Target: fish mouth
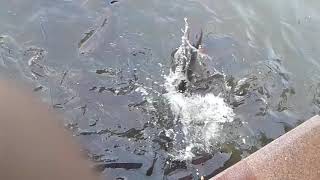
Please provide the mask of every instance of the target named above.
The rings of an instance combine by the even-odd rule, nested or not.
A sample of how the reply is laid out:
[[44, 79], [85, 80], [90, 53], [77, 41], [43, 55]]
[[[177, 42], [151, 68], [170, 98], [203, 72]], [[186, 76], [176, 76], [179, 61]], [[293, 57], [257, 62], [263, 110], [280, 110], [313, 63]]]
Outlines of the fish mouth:
[[178, 92], [183, 93], [187, 90], [187, 81], [185, 80], [181, 80], [177, 87]]

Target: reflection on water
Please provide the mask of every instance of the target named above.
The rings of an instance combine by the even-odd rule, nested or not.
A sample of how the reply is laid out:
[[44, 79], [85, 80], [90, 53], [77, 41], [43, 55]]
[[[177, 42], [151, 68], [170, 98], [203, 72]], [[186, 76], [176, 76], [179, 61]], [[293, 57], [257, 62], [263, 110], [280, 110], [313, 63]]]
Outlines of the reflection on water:
[[[0, 63], [1, 75], [13, 79], [18, 79], [35, 86], [32, 90], [58, 111], [65, 114], [66, 124], [88, 152], [88, 157], [97, 163], [97, 167], [106, 178], [131, 179], [197, 179], [201, 176], [211, 177], [296, 126], [304, 120], [319, 112], [319, 81], [320, 77], [319, 68], [320, 43], [317, 39], [320, 28], [319, 2], [313, 0], [307, 2], [296, 0], [285, 1], [265, 0], [254, 2], [246, 0], [237, 1], [225, 0], [177, 0], [166, 2], [155, 0], [130, 1], [126, 0], [113, 1], [91, 0], [68, 1], [60, 0], [2, 0], [0, 4]], [[181, 44], [181, 30], [184, 17], [188, 17], [194, 35], [201, 28], [204, 33], [204, 52], [213, 58], [207, 65], [209, 69], [215, 69], [225, 74], [226, 89], [215, 86], [219, 81], [213, 81], [198, 84], [198, 91], [211, 87], [208, 91], [219, 91], [226, 101], [233, 109], [235, 116], [234, 121], [223, 125], [222, 141], [211, 147], [210, 151], [200, 152], [193, 159], [183, 161], [172, 158], [170, 153], [174, 144], [173, 140], [166, 130], [171, 128], [174, 115], [162, 95], [166, 92], [164, 87], [165, 75], [169, 74], [171, 52]]]

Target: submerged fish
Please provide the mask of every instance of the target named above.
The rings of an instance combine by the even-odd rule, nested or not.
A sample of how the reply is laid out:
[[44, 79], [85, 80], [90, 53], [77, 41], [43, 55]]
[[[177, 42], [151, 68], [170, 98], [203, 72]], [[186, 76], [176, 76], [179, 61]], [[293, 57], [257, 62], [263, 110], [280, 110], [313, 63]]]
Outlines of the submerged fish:
[[110, 9], [105, 7], [103, 15], [98, 18], [96, 23], [92, 28], [88, 30], [80, 40], [78, 44], [79, 53], [83, 55], [91, 54], [92, 53], [96, 51], [100, 48], [103, 47], [106, 42], [111, 40], [112, 38], [111, 34], [112, 30], [112, 14]]

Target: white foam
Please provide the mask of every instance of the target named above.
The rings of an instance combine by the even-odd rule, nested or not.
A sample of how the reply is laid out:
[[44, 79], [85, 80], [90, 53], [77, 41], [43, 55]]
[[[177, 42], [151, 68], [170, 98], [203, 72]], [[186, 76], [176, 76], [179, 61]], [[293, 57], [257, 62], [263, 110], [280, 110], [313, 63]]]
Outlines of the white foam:
[[149, 95], [149, 94], [146, 89], [142, 87], [138, 87], [138, 89], [137, 87], [135, 91], [141, 93], [141, 95], [145, 96]]
[[[192, 151], [195, 147], [203, 150], [207, 150], [213, 140], [218, 137], [219, 133], [223, 124], [224, 123], [233, 121], [235, 115], [232, 109], [225, 103], [223, 98], [210, 93], [203, 95], [191, 95], [177, 92], [176, 88], [181, 79], [186, 79], [185, 75], [182, 70], [176, 68], [176, 71], [171, 73], [165, 77], [165, 86], [167, 93], [163, 95], [168, 101], [172, 112], [175, 118], [174, 120], [174, 124], [180, 123], [182, 126], [183, 140], [179, 140], [185, 145], [177, 147], [174, 147], [175, 152], [174, 156], [178, 159], [191, 159], [194, 155]], [[179, 64], [181, 59], [190, 57], [186, 50], [194, 50], [194, 47], [190, 43], [187, 37], [188, 31], [188, 25], [186, 20], [184, 34], [182, 38], [182, 43], [175, 55], [175, 59]], [[178, 141], [176, 133], [173, 138], [174, 140]], [[179, 144], [181, 142], [175, 142]]]
[[196, 147], [206, 151], [208, 151], [212, 141], [219, 137], [219, 133], [223, 124], [224, 123], [233, 121], [234, 113], [232, 109], [225, 103], [223, 98], [214, 95], [210, 93], [205, 95], [199, 95], [187, 96], [184, 94], [176, 92], [169, 92], [164, 95], [167, 99], [169, 103], [172, 112], [175, 118], [174, 120], [174, 124], [181, 123], [183, 135], [184, 135], [185, 149], [175, 149], [176, 152], [178, 152], [175, 156], [180, 159], [188, 159], [193, 157], [192, 148]]

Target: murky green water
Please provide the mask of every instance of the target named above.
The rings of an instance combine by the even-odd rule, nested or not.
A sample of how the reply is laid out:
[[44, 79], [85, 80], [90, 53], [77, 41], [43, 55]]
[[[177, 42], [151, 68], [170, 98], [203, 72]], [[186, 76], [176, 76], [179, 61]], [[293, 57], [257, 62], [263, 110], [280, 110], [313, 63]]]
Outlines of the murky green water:
[[[87, 151], [90, 158], [98, 164], [104, 177], [114, 179], [196, 179], [201, 176], [210, 177], [278, 137], [308, 118], [319, 112], [320, 104], [319, 68], [320, 42], [318, 38], [320, 30], [319, 1], [286, 0], [282, 1], [270, 0], [257, 1], [207, 0], [174, 0], [166, 2], [158, 0], [117, 1], [87, 0], [2, 0], [0, 4], [0, 70], [2, 76], [32, 84], [35, 92], [60, 113], [64, 113], [66, 118], [66, 126], [70, 128]], [[202, 28], [204, 32], [204, 51], [212, 57], [212, 66], [224, 73], [231, 91], [226, 100], [234, 110], [237, 119], [231, 124], [226, 125], [225, 135], [226, 139], [225, 143], [213, 146], [210, 152], [200, 154], [191, 161], [172, 160], [170, 153], [173, 140], [165, 135], [165, 130], [172, 125], [170, 119], [170, 111], [160, 95], [164, 93], [164, 76], [169, 72], [171, 52], [180, 44], [181, 30], [184, 25], [183, 17], [188, 17], [194, 35]], [[149, 95], [143, 95], [138, 87], [146, 89]], [[149, 104], [151, 98], [153, 103]]]

